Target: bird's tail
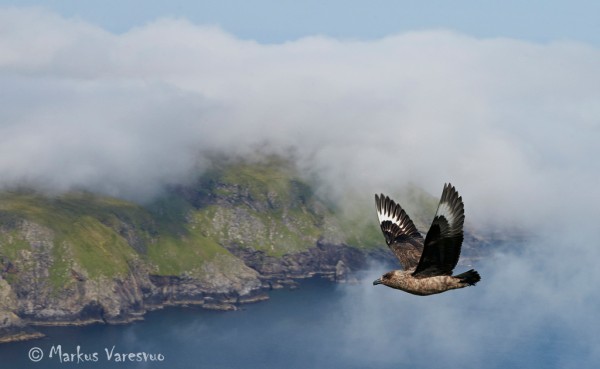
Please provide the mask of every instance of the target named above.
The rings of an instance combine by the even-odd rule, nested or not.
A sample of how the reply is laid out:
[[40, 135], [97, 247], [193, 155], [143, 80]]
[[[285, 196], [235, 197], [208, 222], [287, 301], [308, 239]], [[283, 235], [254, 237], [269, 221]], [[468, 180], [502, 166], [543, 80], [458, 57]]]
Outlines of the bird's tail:
[[474, 285], [481, 280], [481, 278], [478, 272], [473, 269], [455, 276], [454, 277], [459, 279], [461, 283], [466, 283], [471, 286]]

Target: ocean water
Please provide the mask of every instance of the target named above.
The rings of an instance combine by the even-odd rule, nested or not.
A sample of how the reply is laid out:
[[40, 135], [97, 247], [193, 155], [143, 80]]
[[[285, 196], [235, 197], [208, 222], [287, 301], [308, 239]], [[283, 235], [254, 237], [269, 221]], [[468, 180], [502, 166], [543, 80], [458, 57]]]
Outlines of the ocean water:
[[505, 368], [541, 368], [590, 367], [590, 342], [579, 340], [571, 328], [552, 320], [522, 319], [520, 312], [512, 310], [519, 301], [505, 301], [504, 305], [486, 297], [494, 286], [485, 286], [486, 270], [480, 270], [484, 279], [477, 287], [448, 292], [437, 296], [419, 297], [371, 284], [379, 270], [364, 274], [357, 285], [338, 285], [317, 278], [304, 281], [299, 289], [273, 291], [269, 301], [246, 305], [239, 311], [231, 312], [209, 311], [194, 307], [165, 309], [148, 313], [143, 321], [121, 326], [95, 325], [83, 327], [61, 327], [39, 328], [48, 335], [44, 339], [0, 345], [0, 368], [278, 368], [429, 368], [452, 367]]

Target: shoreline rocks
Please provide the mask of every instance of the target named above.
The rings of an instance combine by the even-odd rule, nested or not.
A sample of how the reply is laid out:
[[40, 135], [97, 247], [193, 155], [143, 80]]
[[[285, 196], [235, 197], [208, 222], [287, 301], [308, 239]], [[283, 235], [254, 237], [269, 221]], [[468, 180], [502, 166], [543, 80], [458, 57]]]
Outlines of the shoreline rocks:
[[[41, 338], [43, 334], [34, 329], [38, 326], [79, 326], [93, 324], [127, 324], [144, 319], [146, 312], [170, 306], [199, 306], [209, 310], [236, 311], [244, 304], [257, 303], [269, 299], [269, 291], [282, 288], [297, 289], [300, 280], [317, 276], [339, 283], [353, 282], [352, 273], [366, 267], [369, 259], [387, 257], [387, 250], [373, 250], [369, 253], [344, 245], [334, 245], [319, 243], [314, 247], [302, 252], [286, 255], [280, 258], [269, 256], [263, 252], [239, 247], [230, 247], [229, 251], [244, 262], [252, 270], [245, 274], [216, 282], [210, 278], [200, 279], [187, 276], [165, 276], [148, 274], [146, 268], [137, 268], [134, 262], [128, 276], [95, 282], [88, 279], [77, 281], [79, 294], [68, 291], [57, 298], [48, 297], [44, 300], [38, 298], [36, 306], [29, 301], [19, 301], [19, 296], [29, 297], [33, 291], [15, 291], [0, 277], [0, 287], [4, 288], [4, 295], [14, 296], [8, 311], [0, 312], [0, 343]], [[43, 296], [52, 296], [49, 292]]]

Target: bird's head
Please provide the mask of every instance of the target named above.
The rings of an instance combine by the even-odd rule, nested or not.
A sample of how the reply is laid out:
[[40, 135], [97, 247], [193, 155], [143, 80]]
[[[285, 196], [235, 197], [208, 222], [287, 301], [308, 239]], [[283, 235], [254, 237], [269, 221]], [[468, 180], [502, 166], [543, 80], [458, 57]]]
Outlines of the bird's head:
[[382, 277], [377, 279], [374, 281], [373, 280], [373, 285], [384, 284], [384, 285], [388, 285], [389, 282], [393, 277], [395, 273], [395, 271], [390, 271], [392, 272], [385, 273]]

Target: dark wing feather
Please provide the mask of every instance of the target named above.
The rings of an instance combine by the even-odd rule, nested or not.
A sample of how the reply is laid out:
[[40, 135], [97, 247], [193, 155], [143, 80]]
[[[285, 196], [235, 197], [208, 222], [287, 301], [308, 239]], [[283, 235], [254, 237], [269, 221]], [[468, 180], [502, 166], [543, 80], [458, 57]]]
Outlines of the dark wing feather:
[[453, 270], [457, 263], [459, 258], [463, 239], [464, 207], [462, 199], [454, 187], [450, 184], [445, 184], [437, 211], [431, 226], [425, 238], [423, 252], [420, 260], [413, 275], [416, 277], [425, 277], [439, 275], [451, 275]]
[[376, 207], [381, 229], [385, 237], [387, 244], [405, 269], [407, 270], [415, 267], [420, 259], [423, 248], [423, 239], [412, 221], [406, 213], [401, 207], [388, 197], [382, 194], [375, 196]]

